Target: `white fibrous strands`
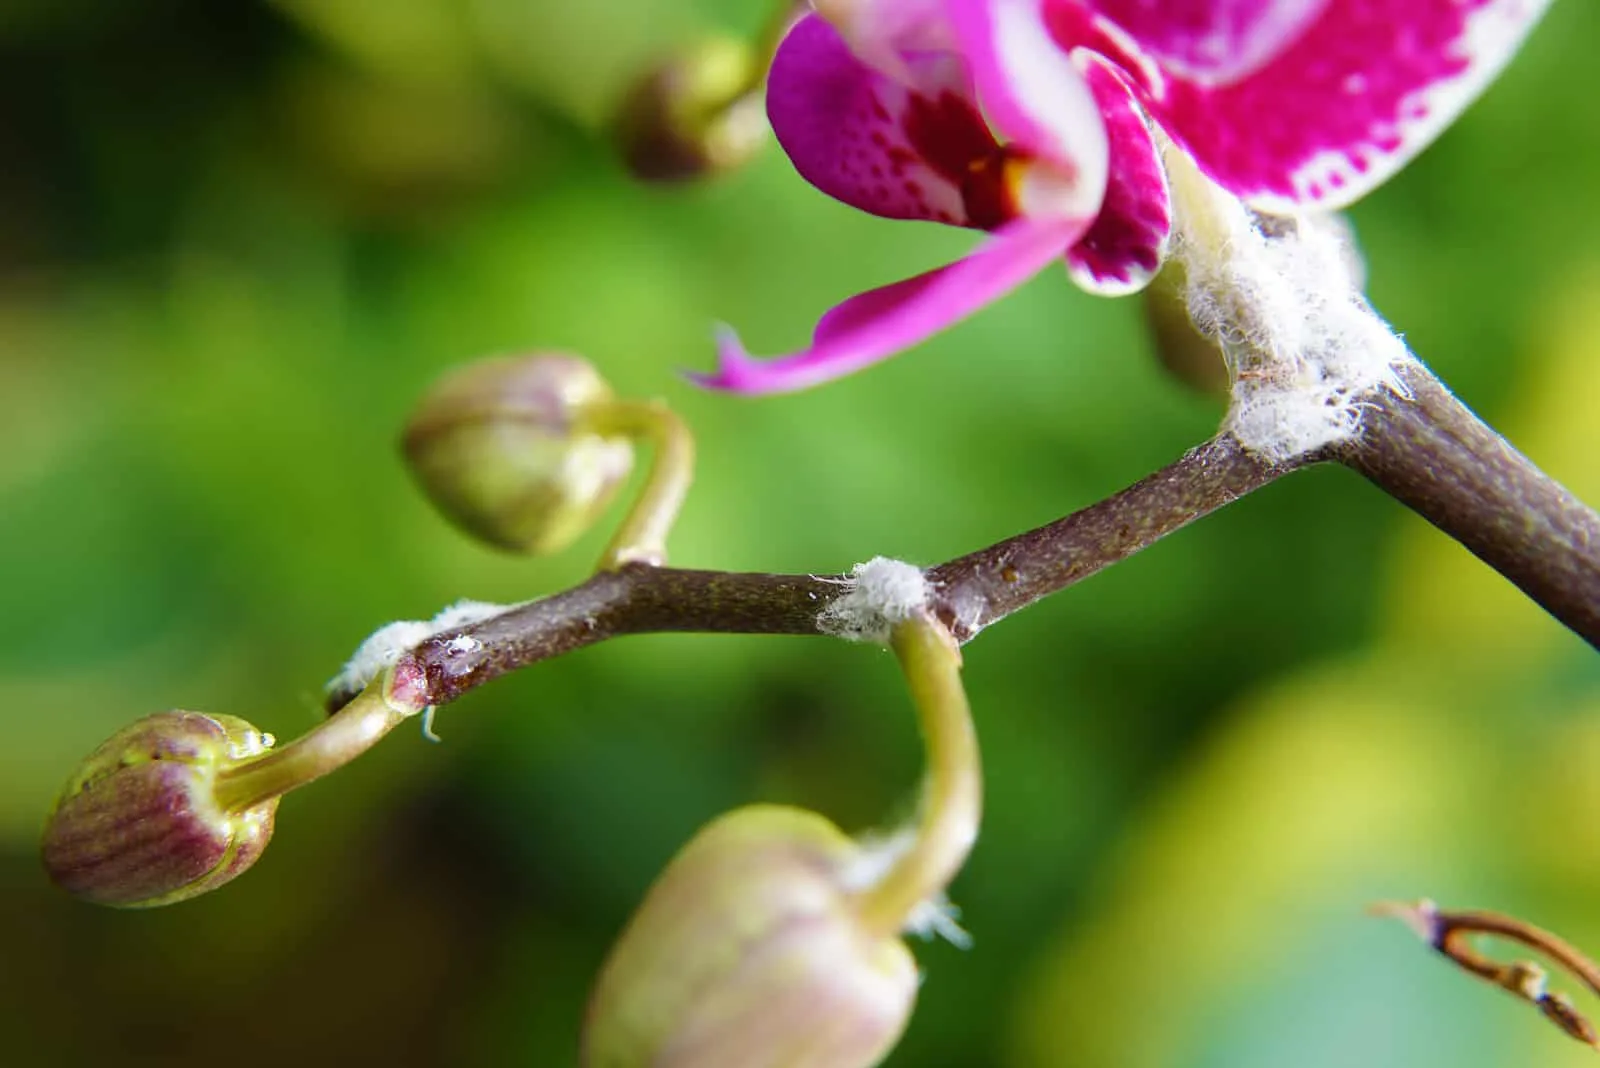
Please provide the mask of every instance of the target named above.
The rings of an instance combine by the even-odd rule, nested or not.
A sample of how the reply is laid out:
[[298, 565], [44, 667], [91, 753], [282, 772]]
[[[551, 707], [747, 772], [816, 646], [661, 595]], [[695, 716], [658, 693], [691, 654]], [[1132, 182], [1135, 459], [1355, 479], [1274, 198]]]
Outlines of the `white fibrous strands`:
[[[325, 685], [326, 692], [352, 695], [359, 692], [381, 672], [395, 663], [402, 654], [434, 635], [467, 626], [499, 614], [514, 606], [467, 600], [461, 600], [443, 609], [428, 621], [397, 621], [383, 626], [363, 641], [338, 674]], [[461, 637], [454, 641], [473, 645], [452, 644], [453, 651], [468, 651], [477, 645], [474, 639]]]
[[880, 556], [855, 566], [847, 582], [848, 590], [828, 605], [819, 615], [817, 626], [821, 632], [852, 641], [886, 644], [894, 627], [905, 622], [928, 605], [930, 594], [929, 584], [922, 570], [908, 563]]
[[1186, 274], [1186, 304], [1196, 328], [1220, 346], [1232, 380], [1231, 404], [1224, 426], [1250, 453], [1281, 463], [1351, 438], [1360, 431], [1362, 410], [1379, 391], [1406, 393], [1397, 370], [1413, 358], [1404, 343], [1365, 300], [1360, 260], [1350, 243], [1348, 226], [1337, 216], [1310, 213], [1281, 217], [1260, 217], [1203, 176], [1179, 150], [1166, 152], [1179, 227], [1172, 247]]

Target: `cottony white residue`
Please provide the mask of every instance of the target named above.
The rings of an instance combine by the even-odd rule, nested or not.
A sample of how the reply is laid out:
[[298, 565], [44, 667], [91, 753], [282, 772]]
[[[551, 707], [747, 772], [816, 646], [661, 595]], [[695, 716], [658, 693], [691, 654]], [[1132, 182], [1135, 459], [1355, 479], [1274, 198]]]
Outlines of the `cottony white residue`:
[[[888, 835], [865, 835], [858, 842], [861, 851], [839, 875], [840, 885], [846, 890], [859, 893], [870, 889], [882, 881], [892, 867], [917, 843], [917, 830], [916, 826], [908, 826]], [[971, 938], [968, 932], [959, 925], [960, 910], [941, 892], [918, 903], [904, 921], [903, 930], [924, 939], [942, 937], [960, 949], [970, 948]]]
[[894, 626], [905, 622], [929, 603], [930, 589], [924, 573], [914, 565], [880, 556], [856, 566], [847, 580], [848, 590], [829, 604], [818, 616], [818, 627], [822, 632], [853, 641], [886, 643]]
[[[463, 600], [448, 606], [428, 621], [397, 621], [380, 628], [362, 643], [340, 671], [325, 687], [328, 692], [357, 693], [382, 671], [395, 663], [402, 654], [435, 634], [469, 625], [508, 610], [511, 606]], [[478, 640], [459, 635], [450, 642], [451, 651], [468, 652], [478, 647]]]
[[1405, 393], [1397, 372], [1411, 357], [1406, 345], [1368, 303], [1362, 291], [1360, 263], [1349, 244], [1347, 230], [1336, 217], [1308, 213], [1269, 222], [1282, 232], [1268, 236], [1245, 205], [1197, 173], [1192, 162], [1169, 150], [1168, 157], [1179, 223], [1174, 249], [1187, 274], [1187, 308], [1196, 327], [1221, 345], [1233, 382], [1231, 403], [1225, 426], [1248, 451], [1270, 461], [1285, 461], [1352, 437], [1360, 430], [1362, 409], [1379, 390]]

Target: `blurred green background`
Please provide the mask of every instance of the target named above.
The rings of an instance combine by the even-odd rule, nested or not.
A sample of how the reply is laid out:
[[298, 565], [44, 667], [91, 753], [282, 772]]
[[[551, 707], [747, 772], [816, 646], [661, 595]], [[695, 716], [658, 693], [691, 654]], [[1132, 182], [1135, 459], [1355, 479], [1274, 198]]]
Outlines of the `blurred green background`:
[[[804, 186], [777, 151], [723, 181], [668, 191], [630, 183], [603, 136], [611, 105], [641, 63], [712, 30], [753, 33], [765, 11], [733, 0], [284, 0], [274, 5], [188, 0], [9, 0], [0, 7], [0, 626], [0, 1055], [8, 1065], [570, 1065], [590, 977], [653, 875], [705, 820], [752, 799], [803, 803], [854, 829], [878, 824], [915, 782], [919, 747], [892, 661], [880, 652], [817, 640], [662, 635], [609, 643], [496, 683], [439, 713], [440, 746], [405, 728], [356, 765], [284, 802], [276, 842], [255, 870], [217, 894], [166, 911], [113, 913], [64, 899], [38, 871], [36, 832], [76, 760], [127, 720], [171, 706], [232, 713], [288, 738], [315, 720], [320, 686], [369, 630], [464, 597], [515, 601], [581, 580], [608, 531], [551, 561], [514, 560], [468, 544], [428, 510], [396, 461], [395, 437], [409, 405], [443, 368], [482, 355], [555, 347], [587, 354], [623, 393], [665, 396], [699, 432], [699, 479], [671, 548], [678, 564], [830, 572], [881, 552], [933, 564], [1089, 504], [1207, 436], [1220, 410], [1167, 378], [1151, 355], [1138, 301], [1088, 298], [1056, 272], [911, 354], [846, 382], [798, 396], [746, 401], [694, 392], [674, 370], [710, 366], [709, 324], [735, 322], [758, 353], [794, 348], [827, 304], [959, 252], [971, 236], [858, 216]], [[1368, 900], [1418, 896], [1514, 911], [1600, 951], [1600, 660], [1494, 575], [1350, 473], [1320, 469], [1286, 480], [984, 635], [966, 654], [990, 782], [984, 837], [953, 891], [975, 946], [918, 945], [927, 976], [918, 1013], [890, 1064], [1159, 1068], [1583, 1064], [1591, 1057], [1523, 1007], [1435, 961], [1398, 925], [1363, 917]], [[1565, 0], [1494, 89], [1434, 148], [1355, 212], [1377, 304], [1464, 397], [1578, 493], [1600, 501], [1600, 121], [1594, 53], [1600, 7]]]

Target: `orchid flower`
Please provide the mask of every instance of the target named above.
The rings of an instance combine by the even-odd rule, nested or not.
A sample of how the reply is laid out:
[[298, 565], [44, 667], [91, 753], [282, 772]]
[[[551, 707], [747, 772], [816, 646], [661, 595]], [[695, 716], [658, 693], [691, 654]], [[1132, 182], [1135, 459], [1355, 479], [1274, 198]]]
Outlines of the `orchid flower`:
[[1107, 296], [1136, 292], [1157, 272], [1166, 252], [1173, 217], [1156, 128], [1191, 157], [1210, 179], [1257, 210], [1336, 209], [1367, 193], [1422, 149], [1467, 105], [1507, 61], [1550, 0], [812, 0], [816, 11], [797, 20], [774, 57], [768, 85], [768, 114], [777, 137], [801, 176], [829, 196], [874, 215], [974, 228], [990, 236], [954, 264], [854, 296], [822, 316], [808, 350], [771, 360], [752, 360], [731, 330], [719, 338], [719, 368], [698, 382], [744, 394], [794, 390], [838, 377], [900, 352], [999, 298], [1059, 258], [1080, 287]]

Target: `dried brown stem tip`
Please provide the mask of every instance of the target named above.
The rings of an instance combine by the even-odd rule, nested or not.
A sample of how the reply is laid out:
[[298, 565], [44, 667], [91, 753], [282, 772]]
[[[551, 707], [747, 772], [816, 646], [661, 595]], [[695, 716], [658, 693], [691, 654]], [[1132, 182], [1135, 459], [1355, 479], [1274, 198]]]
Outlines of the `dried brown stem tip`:
[[1469, 942], [1472, 935], [1481, 934], [1503, 938], [1541, 953], [1600, 996], [1600, 968], [1584, 954], [1554, 934], [1508, 916], [1486, 910], [1440, 911], [1433, 902], [1425, 899], [1413, 904], [1387, 902], [1371, 906], [1372, 914], [1396, 917], [1407, 924], [1428, 944], [1463, 969], [1494, 984], [1537, 1007], [1544, 1016], [1572, 1038], [1600, 1050], [1600, 1033], [1586, 1017], [1578, 1013], [1567, 995], [1546, 991], [1546, 971], [1535, 963], [1524, 961], [1502, 964], [1479, 953]]

